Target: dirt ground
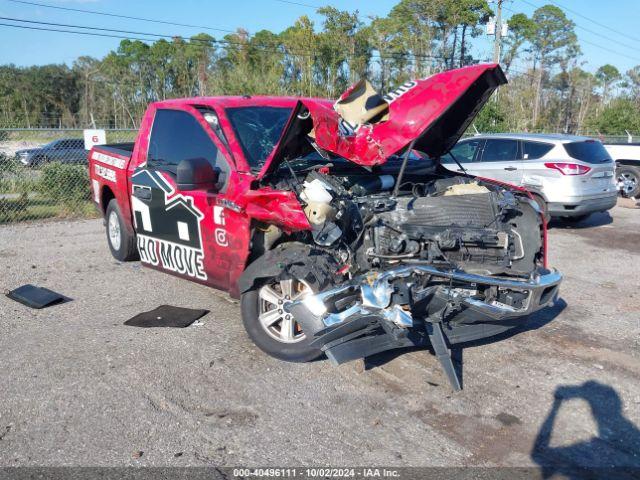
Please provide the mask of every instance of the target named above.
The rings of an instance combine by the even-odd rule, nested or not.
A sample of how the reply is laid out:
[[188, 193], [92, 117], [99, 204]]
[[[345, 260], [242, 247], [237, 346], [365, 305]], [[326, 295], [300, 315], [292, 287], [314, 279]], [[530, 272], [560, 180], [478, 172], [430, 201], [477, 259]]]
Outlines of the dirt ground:
[[[129, 263], [117, 263], [109, 254], [101, 220], [28, 224], [0, 227], [0, 289], [8, 290], [29, 282], [65, 293], [72, 301], [38, 312], [0, 296], [0, 466], [34, 465], [153, 466], [222, 465], [230, 466], [347, 465], [425, 466], [546, 466], [545, 473], [561, 473], [570, 465], [599, 467], [640, 465], [640, 210], [617, 207], [609, 215], [599, 214], [576, 226], [557, 223], [550, 230], [550, 263], [565, 274], [558, 303], [528, 319], [518, 331], [495, 340], [468, 345], [462, 350], [464, 391], [453, 394], [432, 353], [424, 350], [402, 350], [368, 359], [364, 371], [353, 363], [334, 368], [326, 359], [306, 364], [289, 364], [267, 357], [255, 348], [243, 332], [237, 303], [219, 292]], [[211, 310], [201, 325], [180, 329], [143, 329], [123, 326], [125, 319], [164, 304]]]

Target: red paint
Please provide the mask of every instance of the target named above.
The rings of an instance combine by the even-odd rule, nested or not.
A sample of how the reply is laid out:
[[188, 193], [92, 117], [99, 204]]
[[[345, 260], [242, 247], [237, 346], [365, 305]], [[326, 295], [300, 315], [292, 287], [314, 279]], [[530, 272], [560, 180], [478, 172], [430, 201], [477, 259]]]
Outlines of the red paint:
[[[131, 200], [132, 188], [131, 177], [135, 170], [146, 162], [150, 134], [155, 114], [158, 109], [175, 109], [191, 113], [226, 158], [231, 167], [227, 189], [223, 194], [201, 191], [177, 192], [193, 200], [193, 205], [205, 215], [200, 223], [206, 280], [194, 280], [202, 283], [229, 291], [232, 296], [238, 296], [237, 280], [245, 269], [250, 249], [252, 222], [275, 224], [287, 233], [309, 230], [310, 226], [295, 193], [256, 186], [258, 176], [252, 174], [225, 112], [226, 108], [249, 106], [294, 107], [299, 100], [310, 110], [318, 146], [363, 165], [379, 164], [418, 137], [454, 103], [484, 72], [497, 69], [496, 65], [478, 65], [448, 72], [415, 82], [415, 86], [390, 103], [389, 120], [360, 128], [354, 136], [345, 137], [338, 134], [338, 116], [329, 100], [276, 97], [200, 97], [169, 100], [151, 104], [144, 115], [131, 157], [114, 154], [98, 145], [91, 150], [126, 161], [124, 168], [120, 169], [94, 158], [90, 154], [90, 178], [99, 184], [98, 199], [108, 187], [113, 193], [128, 222], [125, 227], [133, 231]], [[228, 140], [229, 148], [222, 144], [195, 107], [205, 106], [217, 112], [220, 126]], [[95, 165], [115, 171], [116, 181], [110, 181], [96, 174]], [[214, 223], [214, 206], [224, 207], [224, 226]], [[168, 175], [162, 176], [176, 190], [175, 181]], [[263, 172], [267, 169], [274, 153], [264, 164]], [[107, 207], [98, 203], [103, 210]]]
[[[362, 126], [351, 136], [343, 136], [338, 133], [339, 115], [325, 103], [318, 103], [302, 100], [312, 116], [317, 144], [324, 149], [362, 165], [370, 166], [384, 163], [392, 155], [397, 153], [414, 140], [419, 139], [428, 131], [429, 127], [448, 111], [474, 83], [484, 75], [500, 71], [496, 64], [482, 64], [440, 73], [427, 78], [410, 82], [413, 86], [408, 87], [405, 92], [391, 101], [389, 105], [389, 120]], [[346, 97], [351, 92], [350, 88], [340, 98]]]
[[[262, 105], [293, 108], [298, 100], [294, 98], [260, 97], [211, 97], [206, 98], [177, 99], [151, 104], [144, 115], [131, 157], [116, 154], [97, 145], [91, 152], [100, 152], [126, 161], [126, 169], [119, 169], [99, 161], [90, 156], [90, 177], [100, 183], [100, 194], [107, 188], [112, 190], [122, 212], [127, 216], [129, 229], [133, 230], [133, 218], [131, 212], [131, 176], [137, 168], [146, 162], [149, 138], [154, 117], [157, 109], [175, 109], [189, 112], [195, 117], [217, 147], [222, 151], [232, 167], [227, 190], [224, 194], [199, 191], [183, 192], [184, 196], [192, 198], [195, 207], [205, 214], [201, 223], [204, 265], [208, 278], [204, 281], [188, 279], [228, 291], [234, 296], [238, 296], [237, 281], [244, 270], [249, 252], [252, 220], [275, 224], [288, 233], [311, 228], [294, 193], [287, 191], [275, 191], [268, 188], [252, 189], [252, 184], [255, 180], [244, 157], [242, 150], [234, 135], [223, 108]], [[206, 106], [216, 111], [220, 120], [220, 124], [229, 140], [230, 152], [218, 140], [216, 136], [194, 106]], [[227, 246], [222, 247], [216, 241], [216, 229], [221, 227], [214, 223], [213, 212], [214, 205], [237, 205], [237, 211], [225, 206], [224, 215]], [[110, 182], [95, 174], [94, 167], [97, 164], [116, 172], [116, 182]], [[176, 189], [175, 182], [169, 174], [162, 176]], [[98, 205], [104, 210], [107, 205]]]

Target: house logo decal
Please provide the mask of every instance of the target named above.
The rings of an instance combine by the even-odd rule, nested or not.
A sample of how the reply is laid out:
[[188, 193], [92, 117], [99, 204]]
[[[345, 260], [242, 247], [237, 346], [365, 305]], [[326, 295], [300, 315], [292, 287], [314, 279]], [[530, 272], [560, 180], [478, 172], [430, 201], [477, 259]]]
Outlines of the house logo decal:
[[[205, 215], [193, 204], [193, 198], [176, 193], [170, 183], [158, 172], [141, 169], [132, 176], [132, 208], [137, 235], [137, 246], [141, 261], [176, 273], [203, 280], [208, 279], [202, 263], [204, 257], [200, 224]], [[137, 197], [134, 192], [148, 190], [147, 198], [143, 200]]]

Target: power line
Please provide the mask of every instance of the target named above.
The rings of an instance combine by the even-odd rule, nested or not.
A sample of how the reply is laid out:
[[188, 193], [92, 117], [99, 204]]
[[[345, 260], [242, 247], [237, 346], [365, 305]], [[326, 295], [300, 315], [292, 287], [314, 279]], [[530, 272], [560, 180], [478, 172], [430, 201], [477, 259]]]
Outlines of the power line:
[[632, 40], [640, 42], [640, 39], [624, 34], [622, 34], [618, 31], [614, 29], [614, 28], [602, 23], [585, 16], [578, 12], [574, 10], [568, 8], [560, 4], [553, 0], [548, 0], [557, 6], [566, 10], [572, 13], [601, 27], [611, 31], [621, 36], [624, 36]]
[[[140, 36], [149, 36], [163, 38], [175, 38], [181, 36], [173, 35], [123, 30], [73, 24], [65, 24], [53, 22], [47, 22], [7, 17], [0, 17], [0, 19], [19, 22], [42, 25], [47, 25], [47, 27], [39, 27], [1, 23], [0, 26], [4, 26], [34, 30], [58, 32], [59, 33], [66, 33], [113, 38], [137, 40], [142, 41], [154, 41], [154, 39], [144, 38], [140, 38]], [[295, 56], [306, 56], [313, 57], [317, 56], [317, 52], [289, 49], [285, 45], [279, 44], [269, 44], [236, 42], [229, 40], [208, 40], [197, 38], [191, 38], [190, 42], [202, 43], [208, 45], [212, 43], [255, 47], [262, 48], [273, 52]], [[450, 57], [419, 54], [415, 54], [408, 52], [396, 52], [385, 54], [369, 54], [370, 58], [396, 58], [407, 56], [411, 56], [415, 58], [438, 60], [448, 60]], [[70, 28], [107, 31], [111, 33], [99, 33], [91, 31], [87, 31], [67, 30]], [[354, 57], [354, 54], [342, 54], [347, 57]], [[66, 27], [64, 28], [52, 28], [50, 27]]]
[[[111, 32], [139, 35], [148, 36], [155, 36], [169, 38], [177, 37], [177, 35], [173, 35], [175, 36], [152, 33], [125, 30], [104, 28], [103, 27], [87, 26], [49, 22], [31, 20], [0, 16], [0, 20], [8, 20], [10, 21], [44, 25], [82, 29], [97, 30]], [[205, 40], [203, 39], [193, 39], [196, 40]]]
[[610, 53], [615, 54], [619, 56], [622, 56], [635, 61], [640, 62], [640, 58], [638, 57], [633, 57], [616, 51], [604, 46], [588, 41], [583, 38], [581, 41], [588, 44], [607, 51]]
[[[614, 50], [609, 47], [605, 46], [586, 40], [582, 39], [582, 42], [607, 51], [610, 53], [623, 57], [636, 61], [640, 61], [640, 58], [631, 56], [627, 54]], [[609, 37], [604, 36], [600, 33], [587, 28], [580, 25], [574, 22], [576, 27], [584, 30], [598, 35], [603, 38], [606, 38], [622, 46], [636, 50], [637, 50], [637, 47], [633, 47], [622, 43]], [[541, 8], [537, 5], [532, 3], [527, 0], [521, 0], [525, 3], [535, 8]], [[558, 5], [556, 4], [558, 7], [563, 8]]]
[[283, 3], [300, 6], [317, 9], [322, 8], [321, 6], [314, 5], [298, 2], [287, 0], [274, 0]]
[[130, 16], [106, 12], [84, 9], [58, 6], [41, 3], [22, 0], [7, 0], [9, 2], [42, 7], [66, 11], [69, 11], [120, 18], [142, 21], [147, 22], [191, 28], [195, 28], [230, 33], [235, 33], [235, 30], [231, 30], [190, 24], [186, 24], [142, 17]]
[[[323, 5], [325, 6], [316, 5], [305, 3], [289, 0], [273, 0], [281, 3], [300, 6], [314, 9], [316, 10], [327, 7], [336, 8], [331, 5]], [[368, 15], [361, 12], [358, 13], [360, 13], [365, 17], [374, 17], [377, 15]]]
[[[20, 19], [9, 17], [0, 17], [0, 20], [4, 20], [57, 27], [62, 27], [91, 30], [97, 30], [122, 34], [128, 34], [142, 36], [147, 36], [165, 38], [183, 38], [178, 35], [173, 35], [134, 31], [104, 28], [100, 27], [39, 21], [24, 19]], [[57, 32], [99, 36], [146, 41], [154, 41], [154, 39], [116, 35], [99, 34], [94, 32], [81, 32], [74, 30], [43, 28], [37, 28], [33, 27], [32, 29]], [[244, 46], [250, 44], [241, 42], [235, 42], [231, 40], [223, 40], [194, 38], [190, 38], [189, 41], [209, 45], [213, 43], [220, 44], [239, 45]], [[281, 46], [276, 44], [266, 44], [254, 43], [250, 45], [252, 46], [272, 48], [272, 52], [283, 53], [282, 51], [273, 49]], [[0, 25], [27, 28], [26, 26], [1, 23]], [[312, 52], [304, 52], [307, 54]]]
[[43, 31], [57, 32], [64, 33], [70, 33], [89, 36], [97, 36], [104, 37], [125, 39], [145, 41], [150, 41], [149, 39], [139, 38], [129, 36], [125, 36], [110, 34], [102, 34], [94, 32], [84, 32], [69, 30], [29, 26], [23, 25], [19, 25], [4, 23], [0, 23], [0, 26], [10, 27], [23, 29]]
[[[619, 41], [594, 30], [588, 28], [574, 22], [575, 26], [580, 29], [595, 35], [599, 37], [613, 42], [617, 45], [636, 51], [640, 48], [639, 46], [635, 46], [623, 43]], [[533, 7], [538, 8], [537, 6], [532, 3], [522, 0], [526, 3]], [[509, 11], [512, 13], [518, 13], [506, 7], [502, 8]]]

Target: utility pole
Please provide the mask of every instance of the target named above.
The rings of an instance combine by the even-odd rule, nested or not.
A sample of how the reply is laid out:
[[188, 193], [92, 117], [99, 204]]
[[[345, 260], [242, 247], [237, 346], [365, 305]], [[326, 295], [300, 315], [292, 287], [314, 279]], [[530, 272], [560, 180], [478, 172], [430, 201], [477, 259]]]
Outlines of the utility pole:
[[495, 25], [495, 35], [494, 46], [493, 63], [500, 63], [501, 46], [502, 34], [502, 6], [503, 0], [497, 0], [497, 7]]

